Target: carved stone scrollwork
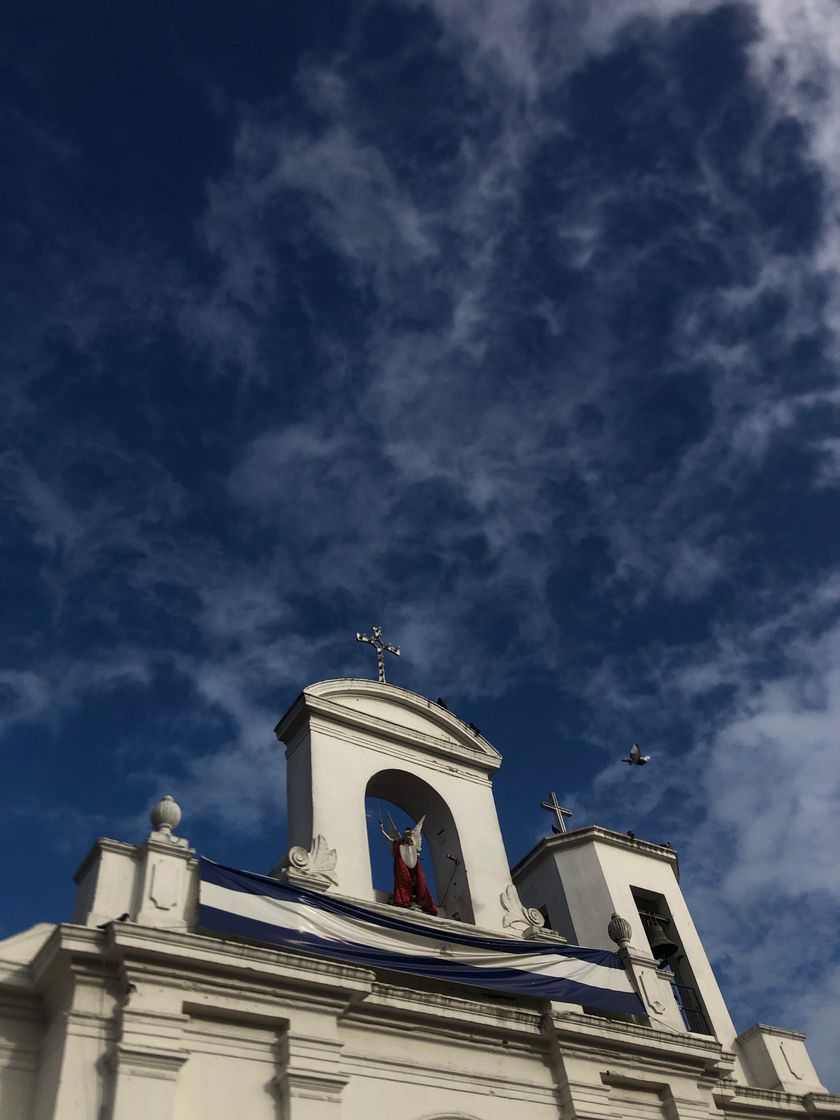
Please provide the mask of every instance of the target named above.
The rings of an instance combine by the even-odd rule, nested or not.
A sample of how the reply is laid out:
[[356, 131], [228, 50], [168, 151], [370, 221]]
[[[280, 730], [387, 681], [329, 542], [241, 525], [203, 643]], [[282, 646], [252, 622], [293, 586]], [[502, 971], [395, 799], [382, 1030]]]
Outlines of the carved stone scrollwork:
[[511, 883], [500, 896], [500, 901], [504, 911], [502, 926], [522, 931], [527, 936], [529, 932], [543, 929], [545, 920], [541, 912], [535, 908], [525, 908], [520, 899], [516, 887]]
[[335, 849], [330, 849], [324, 836], [319, 834], [314, 838], [311, 849], [307, 850], [300, 846], [295, 846], [290, 849], [287, 857], [272, 870], [271, 874], [293, 885], [316, 890], [325, 891], [337, 885], [338, 879], [336, 872], [337, 860], [337, 853]]

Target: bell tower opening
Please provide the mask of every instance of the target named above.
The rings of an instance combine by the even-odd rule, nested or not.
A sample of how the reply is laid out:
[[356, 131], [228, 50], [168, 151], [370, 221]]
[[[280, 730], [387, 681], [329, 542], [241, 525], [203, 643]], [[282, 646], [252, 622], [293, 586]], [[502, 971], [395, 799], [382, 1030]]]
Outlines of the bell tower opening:
[[378, 771], [369, 779], [365, 792], [365, 801], [372, 877], [377, 899], [387, 901], [391, 894], [393, 881], [392, 859], [390, 849], [379, 828], [379, 815], [381, 811], [386, 830], [389, 826], [387, 812], [392, 812], [393, 821], [399, 830], [412, 826], [425, 816], [422, 833], [423, 845], [421, 857], [432, 894], [442, 916], [470, 923], [474, 922], [473, 908], [459, 834], [452, 814], [445, 800], [431, 785], [415, 774], [396, 769]]
[[[276, 734], [286, 747], [289, 851], [294, 847], [298, 878], [302, 872], [346, 897], [375, 902], [384, 888], [380, 870], [381, 853], [393, 862], [388, 894], [397, 894], [399, 906], [415, 902], [430, 916], [439, 906], [449, 918], [503, 933], [511, 927], [511, 877], [493, 797], [492, 781], [502, 757], [480, 732], [437, 703], [409, 691], [376, 681], [343, 678], [307, 686], [277, 725]], [[377, 799], [396, 807], [410, 819], [400, 818], [399, 825], [414, 828], [423, 817], [422, 834], [400, 843], [400, 864], [378, 830]], [[416, 843], [422, 839], [421, 876], [416, 872]]]
[[663, 896], [652, 891], [631, 886], [631, 892], [653, 955], [659, 962], [659, 968], [663, 975], [671, 984], [681, 1016], [688, 1032], [712, 1035], [708, 1014], [700, 994], [700, 989], [667, 902]]

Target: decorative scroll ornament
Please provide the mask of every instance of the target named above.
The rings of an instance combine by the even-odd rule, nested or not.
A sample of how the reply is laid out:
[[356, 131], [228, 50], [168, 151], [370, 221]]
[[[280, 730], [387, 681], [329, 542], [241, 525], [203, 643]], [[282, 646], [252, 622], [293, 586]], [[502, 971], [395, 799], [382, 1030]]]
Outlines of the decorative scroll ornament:
[[502, 923], [504, 927], [523, 931], [526, 936], [534, 931], [542, 930], [545, 924], [545, 920], [541, 912], [535, 908], [525, 908], [520, 899], [516, 887], [511, 883], [500, 896], [500, 901], [504, 911]]
[[324, 835], [315, 835], [311, 849], [307, 850], [301, 846], [293, 846], [284, 860], [274, 868], [271, 874], [291, 884], [324, 891], [339, 884], [336, 872], [337, 860], [337, 850], [330, 849]]

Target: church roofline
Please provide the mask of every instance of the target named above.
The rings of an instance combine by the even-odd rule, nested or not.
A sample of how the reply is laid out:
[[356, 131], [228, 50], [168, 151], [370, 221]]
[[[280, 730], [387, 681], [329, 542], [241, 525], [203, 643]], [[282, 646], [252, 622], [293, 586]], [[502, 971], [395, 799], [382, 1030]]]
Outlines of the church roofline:
[[105, 837], [101, 837], [94, 841], [87, 853], [72, 876], [74, 882], [78, 886], [92, 865], [103, 850], [117, 853], [135, 859], [138, 855], [138, 847], [129, 843]]
[[[471, 730], [465, 721], [426, 697], [398, 686], [362, 678], [339, 678], [309, 685], [301, 692], [274, 729], [277, 739], [289, 745], [307, 714], [315, 714], [348, 726], [374, 731], [444, 756], [455, 757], [489, 772], [499, 769], [502, 759], [500, 752], [478, 732]], [[341, 703], [341, 698], [348, 695], [364, 695], [385, 700], [420, 716], [455, 739], [456, 743]]]
[[511, 869], [511, 875], [515, 882], [517, 875], [523, 873], [550, 853], [557, 850], [597, 842], [603, 843], [657, 858], [670, 864], [676, 878], [679, 882], [679, 865], [677, 853], [672, 848], [628, 836], [597, 825], [593, 825], [572, 830], [562, 834], [543, 838]]
[[768, 1034], [783, 1038], [788, 1038], [803, 1041], [806, 1039], [807, 1035], [801, 1032], [777, 1027], [762, 1023], [758, 1023], [749, 1028], [738, 1036], [737, 1041], [741, 1042], [757, 1034]]

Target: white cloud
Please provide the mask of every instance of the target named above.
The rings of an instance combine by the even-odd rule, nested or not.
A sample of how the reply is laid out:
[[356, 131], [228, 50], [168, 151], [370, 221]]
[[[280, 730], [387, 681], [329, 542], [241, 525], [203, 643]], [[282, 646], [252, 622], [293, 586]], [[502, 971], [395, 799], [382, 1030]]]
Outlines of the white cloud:
[[[836, 873], [836, 823], [840, 809], [840, 768], [837, 763], [840, 730], [840, 628], [836, 577], [776, 608], [756, 627], [737, 617], [720, 623], [713, 641], [681, 648], [658, 648], [649, 667], [648, 680], [656, 682], [654, 693], [645, 692], [638, 678], [614, 663], [592, 687], [593, 695], [609, 695], [611, 706], [646, 726], [652, 762], [639, 777], [616, 765], [620, 743], [598, 776], [589, 795], [581, 794], [588, 818], [626, 822], [640, 835], [656, 828], [655, 840], [669, 839], [680, 850], [684, 889], [741, 1031], [752, 1024], [744, 1018], [756, 1007], [776, 1024], [813, 1033], [812, 1054], [829, 1083], [840, 1062], [833, 1022], [837, 962], [832, 956], [840, 910], [840, 887]], [[696, 745], [688, 754], [674, 749], [657, 732], [655, 709], [662, 710], [663, 727], [676, 712], [695, 722]], [[635, 681], [636, 695], [623, 695], [623, 683]], [[627, 790], [632, 781], [632, 818], [628, 817]], [[704, 700], [724, 696], [710, 707]]]
[[[632, 811], [683, 840], [709, 930], [727, 930], [739, 950], [740, 999], [761, 999], [772, 967], [780, 994], [810, 1024], [828, 1018], [823, 994], [802, 995], [809, 973], [781, 958], [782, 925], [775, 914], [753, 951], [746, 915], [769, 895], [817, 916], [836, 907], [830, 856], [837, 813], [836, 734], [840, 705], [840, 638], [823, 620], [836, 604], [836, 586], [803, 570], [748, 588], [740, 567], [750, 540], [740, 502], [780, 441], [793, 437], [821, 455], [812, 484], [835, 478], [836, 438], [809, 433], [808, 417], [837, 408], [837, 384], [800, 384], [796, 368], [771, 377], [763, 366], [798, 339], [840, 327], [837, 232], [838, 25], [833, 3], [767, 0], [751, 6], [757, 34], [748, 51], [764, 114], [739, 169], [750, 182], [762, 174], [761, 144], [780, 119], [800, 121], [809, 155], [825, 184], [823, 230], [815, 248], [786, 256], [755, 223], [751, 196], [726, 180], [703, 131], [694, 136], [698, 168], [688, 190], [679, 174], [655, 166], [628, 185], [586, 163], [582, 171], [552, 163], [552, 174], [568, 195], [536, 230], [571, 277], [568, 291], [532, 277], [522, 239], [529, 231], [529, 180], [551, 142], [570, 134], [561, 101], [550, 99], [572, 72], [608, 52], [638, 20], [648, 20], [644, 42], [715, 5], [644, 0], [589, 5], [434, 0], [442, 49], [477, 94], [448, 157], [427, 177], [401, 155], [354, 84], [352, 57], [300, 71], [312, 116], [245, 106], [227, 172], [210, 183], [196, 234], [214, 272], [199, 284], [155, 245], [131, 264], [102, 245], [88, 278], [69, 281], [55, 315], [101, 376], [119, 377], [96, 347], [116, 323], [145, 339], [163, 324], [175, 324], [189, 347], [247, 394], [250, 379], [283, 386], [321, 362], [306, 404], [232, 427], [218, 467], [221, 514], [243, 551], [191, 520], [192, 502], [170, 468], [105, 442], [6, 459], [15, 507], [40, 551], [54, 618], [97, 619], [113, 628], [110, 647], [0, 677], [19, 719], [47, 718], [48, 708], [119, 680], [150, 681], [163, 663], [190, 681], [190, 717], [220, 725], [201, 757], [178, 756], [183, 806], [241, 828], [255, 828], [280, 802], [278, 756], [271, 735], [273, 692], [356, 662], [334, 652], [341, 615], [313, 639], [294, 597], [363, 603], [403, 647], [415, 687], [489, 697], [538, 666], [594, 706], [592, 733], [611, 761], [578, 803], [620, 820], [629, 769], [617, 763], [632, 737], [649, 738], [661, 784], [637, 785]], [[586, 575], [617, 615], [651, 602], [716, 606], [713, 592], [741, 579], [743, 618], [717, 618], [710, 637], [692, 645], [675, 637], [652, 648], [642, 633], [632, 659], [649, 690], [631, 689], [625, 652], [590, 673], [566, 641], [575, 595], [563, 581], [578, 545], [596, 538], [603, 545], [603, 569]], [[672, 454], [647, 454], [659, 433], [633, 421], [633, 406], [646, 388], [646, 355], [627, 346], [658, 258], [671, 236], [687, 254], [714, 247], [734, 278], [687, 295], [677, 310], [661, 383], [682, 390], [698, 368], [697, 425]], [[654, 203], [682, 199], [683, 224], [622, 248], [609, 226], [625, 196], [649, 193]], [[292, 251], [327, 253], [343, 284], [336, 327], [294, 274]], [[291, 308], [308, 319], [317, 360], [301, 368], [277, 340]], [[108, 593], [119, 587], [161, 626], [123, 638]], [[130, 482], [72, 493], [72, 467], [94, 460]], [[699, 713], [692, 756], [656, 735], [685, 710]], [[771, 296], [787, 309], [758, 333], [734, 329]], [[481, 626], [491, 611], [515, 656], [487, 651]], [[814, 279], [829, 284], [828, 306], [813, 297]], [[81, 602], [75, 593], [85, 579], [99, 591]], [[631, 309], [620, 329], [614, 311], [624, 300]], [[150, 764], [136, 773], [159, 782]], [[535, 348], [542, 329], [552, 345]]]
[[39, 717], [48, 710], [50, 699], [47, 683], [40, 675], [31, 670], [3, 670], [0, 674], [0, 693], [2, 697], [4, 709], [3, 728], [4, 732], [18, 722], [26, 722]]

